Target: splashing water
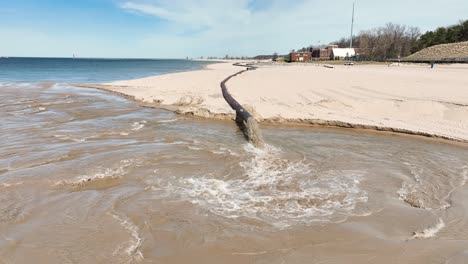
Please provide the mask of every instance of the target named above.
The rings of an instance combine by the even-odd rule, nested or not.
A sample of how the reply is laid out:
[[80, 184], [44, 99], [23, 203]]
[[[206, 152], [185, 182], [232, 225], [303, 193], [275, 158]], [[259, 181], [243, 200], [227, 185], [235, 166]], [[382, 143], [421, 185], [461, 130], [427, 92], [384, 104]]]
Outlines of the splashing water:
[[253, 157], [249, 160], [240, 163], [245, 172], [242, 177], [231, 179], [199, 178], [190, 178], [182, 180], [173, 191], [179, 191], [182, 196], [187, 198], [193, 203], [215, 214], [231, 218], [246, 217], [262, 221], [279, 228], [284, 228], [296, 224], [305, 224], [318, 221], [329, 221], [338, 222], [346, 219], [347, 213], [351, 213], [358, 203], [367, 201], [367, 193], [359, 188], [363, 173], [359, 171], [337, 171], [331, 170], [319, 174], [304, 161], [294, 162], [281, 158], [282, 150], [267, 144], [264, 149], [259, 149], [249, 144], [244, 149]]
[[420, 232], [415, 232], [412, 238], [412, 239], [416, 239], [429, 238], [433, 237], [445, 227], [445, 224], [443, 220], [442, 219], [438, 219], [440, 220], [434, 225], [435, 226], [429, 227]]

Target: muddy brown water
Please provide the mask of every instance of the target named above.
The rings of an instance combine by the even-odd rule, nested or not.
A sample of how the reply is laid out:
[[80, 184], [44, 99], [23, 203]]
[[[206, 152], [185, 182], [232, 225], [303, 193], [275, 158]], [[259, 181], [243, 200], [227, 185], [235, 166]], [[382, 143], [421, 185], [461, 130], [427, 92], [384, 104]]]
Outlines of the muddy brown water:
[[468, 151], [466, 147], [396, 136], [388, 136], [320, 129], [262, 126], [266, 147], [260, 151], [248, 144], [234, 123], [188, 119], [163, 110], [138, 107], [137, 103], [100, 91], [57, 84], [2, 83], [0, 97], [0, 263], [452, 263], [468, 263]]

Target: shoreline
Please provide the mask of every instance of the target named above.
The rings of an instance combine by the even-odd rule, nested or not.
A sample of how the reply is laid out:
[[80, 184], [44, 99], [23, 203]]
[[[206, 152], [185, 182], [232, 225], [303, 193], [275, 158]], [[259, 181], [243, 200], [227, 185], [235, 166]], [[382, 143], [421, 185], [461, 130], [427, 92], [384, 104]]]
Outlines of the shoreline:
[[[405, 132], [397, 131], [393, 128], [375, 128], [375, 127], [358, 124], [339, 124], [340, 122], [329, 120], [313, 120], [309, 123], [308, 120], [297, 121], [299, 120], [280, 120], [282, 121], [266, 119], [259, 122], [259, 125], [278, 127], [297, 128], [305, 128], [341, 131], [352, 133], [364, 133], [373, 135], [392, 136], [411, 138], [418, 140], [422, 140], [434, 143], [448, 144], [456, 146], [468, 148], [468, 141], [459, 140], [451, 138], [446, 138], [435, 135], [427, 134], [429, 135], [422, 134], [412, 131]], [[141, 107], [166, 110], [175, 114], [196, 120], [219, 122], [234, 122], [236, 114], [213, 114], [213, 116], [208, 117], [178, 112], [177, 106], [146, 103], [138, 100], [131, 96], [104, 88], [90, 87], [89, 85], [73, 84], [75, 87], [97, 89], [132, 101], [136, 103]]]
[[[280, 120], [282, 121], [266, 119], [259, 122], [260, 125], [265, 125], [269, 126], [295, 128], [301, 128], [306, 127], [316, 129], [321, 129], [343, 131], [354, 133], [361, 132], [369, 134], [374, 134], [386, 136], [396, 136], [413, 138], [419, 140], [426, 140], [432, 142], [455, 145], [455, 146], [468, 147], [468, 141], [464, 141], [451, 138], [446, 138], [435, 135], [427, 134], [429, 135], [422, 134], [412, 131], [405, 132], [397, 131], [393, 128], [376, 128], [372, 126], [368, 126], [359, 124], [339, 124], [340, 122], [329, 120], [315, 120], [311, 121], [305, 120], [300, 121], [296, 120]], [[213, 116], [207, 117], [178, 112], [176, 106], [150, 103], [146, 103], [136, 99], [130, 95], [110, 90], [106, 88], [99, 88], [96, 86], [90, 87], [89, 85], [73, 84], [75, 87], [97, 89], [132, 101], [136, 103], [141, 107], [160, 109], [175, 113], [175, 114], [195, 119], [207, 121], [219, 121], [224, 122], [231, 121], [235, 121], [235, 114], [228, 115], [224, 114], [213, 114]]]
[[[219, 100], [210, 101], [206, 94], [215, 97], [212, 93], [217, 92], [221, 98], [220, 77], [224, 78], [238, 71], [239, 67], [224, 63], [207, 64], [203, 69], [180, 73], [173, 73], [139, 79], [102, 84], [73, 84], [73, 86], [95, 88], [121, 96], [136, 102], [141, 106], [146, 107], [159, 108], [171, 111], [181, 115], [220, 120], [235, 120], [235, 113], [223, 99], [224, 106], [220, 106]], [[260, 124], [267, 124], [291, 126], [303, 126], [360, 130], [394, 135], [396, 134], [427, 138], [439, 141], [460, 143], [465, 146], [468, 141], [468, 137], [457, 137], [455, 133], [451, 135], [409, 128], [374, 124], [370, 122], [349, 122], [345, 120], [338, 120], [318, 118], [308, 118], [284, 116], [265, 116], [265, 111], [258, 113], [259, 107], [255, 104], [244, 103], [245, 93], [239, 95], [239, 84], [230, 84], [228, 88], [233, 95], [255, 118]], [[211, 75], [218, 73], [218, 78], [210, 78], [201, 84], [209, 84], [210, 89], [201, 93], [193, 93], [204, 86], [196, 83], [202, 72], [207, 72]], [[195, 81], [193, 87], [176, 92], [176, 100], [170, 91], [179, 88], [182, 77], [187, 77], [183, 83], [191, 83]], [[439, 100], [443, 103], [457, 105], [462, 108], [468, 108], [464, 102], [447, 102]], [[317, 68], [317, 66], [286, 66], [293, 68]], [[247, 78], [257, 73], [249, 71]], [[271, 68], [285, 68], [284, 66], [274, 67]], [[168, 93], [172, 96], [163, 95]], [[462, 127], [466, 125], [463, 121]], [[231, 73], [225, 75], [221, 73]]]

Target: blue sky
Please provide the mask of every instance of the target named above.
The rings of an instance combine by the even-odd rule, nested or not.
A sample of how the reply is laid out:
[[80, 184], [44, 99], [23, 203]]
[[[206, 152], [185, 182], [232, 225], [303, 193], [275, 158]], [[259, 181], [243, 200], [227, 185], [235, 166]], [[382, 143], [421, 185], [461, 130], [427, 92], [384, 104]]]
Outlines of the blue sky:
[[[74, 53], [82, 57], [178, 58], [208, 56], [248, 56], [260, 54], [285, 53], [292, 49], [319, 43], [324, 44], [349, 35], [351, 14], [352, 0], [0, 0], [0, 56], [25, 56], [70, 57]], [[390, 22], [419, 27], [423, 32], [441, 26], [454, 24], [463, 19], [468, 19], [468, 0], [396, 0], [388, 1], [366, 0], [356, 0], [356, 16], [355, 33]]]

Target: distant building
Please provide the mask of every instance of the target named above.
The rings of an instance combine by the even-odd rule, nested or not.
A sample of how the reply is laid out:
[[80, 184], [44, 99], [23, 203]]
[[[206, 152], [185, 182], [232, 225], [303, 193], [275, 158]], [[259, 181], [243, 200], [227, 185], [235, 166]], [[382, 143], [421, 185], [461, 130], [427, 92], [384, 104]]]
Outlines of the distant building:
[[338, 48], [338, 46], [336, 45], [330, 45], [324, 48], [311, 48], [312, 55], [312, 59], [315, 60], [330, 60], [333, 47], [334, 48]]
[[331, 49], [330, 60], [342, 60], [346, 58], [354, 57], [356, 55], [355, 50], [354, 48], [333, 48]]
[[292, 62], [303, 62], [310, 61], [312, 57], [312, 52], [291, 52], [289, 56], [289, 61]]

